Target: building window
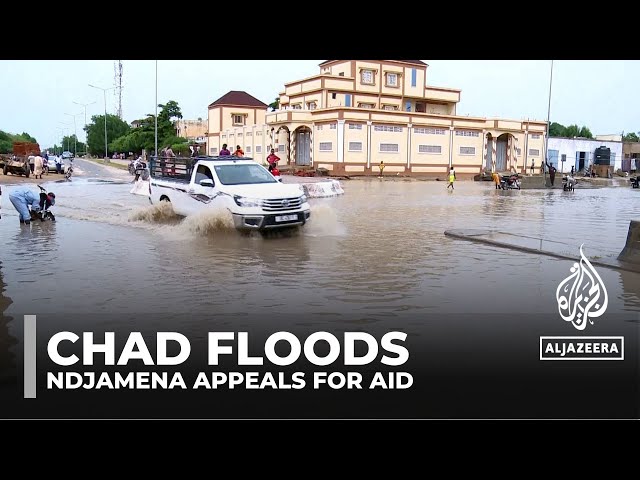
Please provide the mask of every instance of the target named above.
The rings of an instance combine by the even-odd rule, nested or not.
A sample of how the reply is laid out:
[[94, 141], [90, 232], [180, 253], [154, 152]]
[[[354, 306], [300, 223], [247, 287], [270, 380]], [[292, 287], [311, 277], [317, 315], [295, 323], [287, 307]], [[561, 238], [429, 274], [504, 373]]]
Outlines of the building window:
[[332, 123], [331, 125], [330, 123], [330, 129], [337, 129], [337, 125], [336, 123]]
[[397, 87], [398, 85], [398, 77], [397, 73], [387, 73], [386, 76], [386, 86], [393, 87]]
[[332, 93], [332, 99], [336, 99], [337, 98], [337, 94], [335, 93], [336, 92]]
[[256, 136], [262, 136], [262, 131], [257, 131], [256, 134]]
[[539, 134], [532, 134], [532, 139], [540, 139], [541, 137], [541, 135]]
[[302, 109], [302, 105], [299, 103], [295, 104], [293, 104], [292, 107], [294, 109]]
[[373, 70], [368, 70], [366, 69], [361, 71], [361, 83], [363, 84], [374, 85], [374, 74]]
[[278, 146], [278, 152], [285, 152], [285, 145], [283, 144]]
[[398, 110], [398, 106], [394, 105], [384, 104], [383, 106], [383, 110]]
[[238, 132], [237, 137], [242, 137], [243, 135], [243, 133], [239, 133]]
[[245, 123], [245, 117], [244, 115], [234, 114], [233, 117], [233, 124], [236, 125], [244, 125]]
[[411, 111], [411, 102], [409, 101], [407, 101], [405, 105], [405, 110], [409, 112]]
[[210, 149], [210, 154], [212, 155], [216, 155], [218, 150], [217, 147], [213, 147], [211, 148]]
[[399, 145], [394, 143], [380, 143], [379, 148], [380, 153], [398, 153], [399, 151]]
[[462, 155], [475, 155], [475, 147], [463, 147], [461, 146], [459, 150], [461, 156]]
[[332, 150], [332, 142], [320, 142], [319, 145], [319, 151], [324, 152], [331, 152]]
[[249, 154], [251, 154], [252, 147], [250, 146], [246, 146], [245, 148], [245, 152]]
[[362, 142], [349, 142], [348, 146], [348, 150], [351, 152], [361, 152], [362, 150]]
[[316, 125], [316, 130], [319, 131], [323, 130], [323, 125]]
[[222, 135], [221, 138], [223, 140], [227, 139], [226, 138], [226, 135]]
[[417, 85], [417, 70], [416, 68], [412, 68], [412, 70], [411, 75], [412, 73], [411, 81], [411, 85], [412, 87], [416, 87]]
[[479, 137], [479, 132], [477, 131], [463, 130], [456, 130], [455, 132], [456, 136], [475, 137]]
[[516, 155], [519, 156], [523, 153], [522, 152], [521, 148], [516, 147], [518, 148], [514, 149], [516, 150]]
[[310, 110], [315, 110], [316, 108], [316, 103], [315, 101], [313, 102], [308, 102], [307, 104], [307, 108]]
[[251, 132], [247, 132], [246, 135], [246, 137], [252, 137], [253, 135], [253, 133]]
[[438, 145], [419, 145], [419, 153], [434, 154], [441, 154], [442, 152], [442, 147]]
[[256, 145], [255, 152], [256, 154], [260, 154], [262, 150], [261, 146], [259, 144], [257, 147]]
[[403, 128], [398, 126], [384, 125], [375, 125], [374, 127], [374, 131], [383, 132], [392, 132], [401, 133], [403, 130]]
[[362, 124], [353, 123], [349, 123], [348, 126], [349, 129], [358, 130], [362, 130]]
[[341, 76], [344, 76], [344, 72], [341, 72], [337, 75]]
[[360, 108], [366, 108], [371, 109], [375, 108], [375, 104], [369, 103], [359, 103], [358, 106]]
[[432, 128], [414, 127], [414, 133], [419, 134], [440, 135], [445, 135], [446, 131], [445, 129]]
[[539, 149], [529, 149], [529, 156], [539, 156], [540, 154], [540, 153]]

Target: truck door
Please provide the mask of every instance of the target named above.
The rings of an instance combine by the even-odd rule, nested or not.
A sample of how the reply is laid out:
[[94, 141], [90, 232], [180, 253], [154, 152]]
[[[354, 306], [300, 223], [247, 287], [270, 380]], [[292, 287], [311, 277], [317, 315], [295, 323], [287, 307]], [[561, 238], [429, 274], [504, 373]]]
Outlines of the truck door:
[[[198, 195], [198, 194], [202, 195], [213, 196], [217, 191], [217, 187], [211, 169], [206, 165], [202, 164], [198, 164], [195, 171], [194, 171], [190, 188], [190, 193]], [[203, 181], [208, 184], [203, 185]]]

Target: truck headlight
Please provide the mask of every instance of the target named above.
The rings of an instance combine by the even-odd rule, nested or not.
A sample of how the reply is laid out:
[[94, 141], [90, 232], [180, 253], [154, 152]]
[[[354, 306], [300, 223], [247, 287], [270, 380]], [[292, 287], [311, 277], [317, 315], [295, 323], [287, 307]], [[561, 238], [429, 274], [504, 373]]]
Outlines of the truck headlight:
[[262, 200], [260, 199], [243, 197], [236, 195], [234, 195], [234, 199], [237, 205], [241, 207], [258, 207], [262, 206]]
[[303, 203], [307, 202], [307, 196], [303, 194], [300, 198], [301, 203]]

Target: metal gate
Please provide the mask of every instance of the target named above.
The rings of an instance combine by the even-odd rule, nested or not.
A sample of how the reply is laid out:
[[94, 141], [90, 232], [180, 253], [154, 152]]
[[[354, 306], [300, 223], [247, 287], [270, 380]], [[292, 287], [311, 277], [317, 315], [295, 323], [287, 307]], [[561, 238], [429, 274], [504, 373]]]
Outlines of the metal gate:
[[303, 166], [307, 166], [311, 164], [310, 151], [311, 139], [309, 130], [300, 130], [296, 132], [296, 157], [295, 161], [296, 165]]
[[497, 141], [496, 156], [496, 172], [503, 172], [507, 170], [507, 141], [499, 140]]

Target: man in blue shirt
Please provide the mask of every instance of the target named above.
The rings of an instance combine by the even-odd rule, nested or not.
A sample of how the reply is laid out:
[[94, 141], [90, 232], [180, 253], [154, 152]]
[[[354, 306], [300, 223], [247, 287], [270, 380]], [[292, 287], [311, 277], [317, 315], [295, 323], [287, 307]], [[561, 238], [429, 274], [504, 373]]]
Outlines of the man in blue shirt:
[[31, 216], [29, 209], [30, 206], [32, 210], [37, 211], [47, 208], [55, 204], [55, 195], [51, 192], [47, 193], [41, 193], [39, 196], [27, 188], [21, 188], [11, 192], [9, 196], [10, 201], [19, 213], [20, 223], [23, 224], [30, 224]]

